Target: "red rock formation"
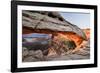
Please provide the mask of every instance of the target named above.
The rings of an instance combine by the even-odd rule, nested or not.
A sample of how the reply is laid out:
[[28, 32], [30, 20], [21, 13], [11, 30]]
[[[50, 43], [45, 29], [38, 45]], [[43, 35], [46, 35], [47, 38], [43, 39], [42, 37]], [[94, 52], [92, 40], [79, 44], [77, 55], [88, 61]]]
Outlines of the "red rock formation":
[[76, 34], [72, 32], [62, 32], [58, 33], [58, 36], [63, 37], [67, 38], [65, 39], [73, 40], [76, 44], [77, 46], [81, 44], [83, 40], [81, 37]]
[[85, 34], [88, 40], [89, 38], [90, 40], [90, 29], [88, 27], [87, 29], [83, 29], [83, 31]]
[[[52, 38], [54, 39], [58, 38], [56, 39], [62, 38], [74, 41], [77, 47], [76, 46], [76, 50], [80, 49], [81, 46], [85, 44], [83, 43], [87, 41], [84, 41], [84, 39], [75, 33], [71, 32], [66, 32], [58, 31], [54, 31], [46, 29], [40, 29], [42, 30], [37, 29], [35, 30], [30, 28], [24, 27], [23, 28], [23, 32], [21, 33], [25, 34], [36, 33], [51, 34], [52, 34]], [[57, 55], [57, 54], [53, 48], [49, 48], [49, 55], [48, 53], [49, 57], [51, 55]], [[91, 30], [87, 29], [82, 30], [85, 32], [87, 38], [90, 39], [90, 31]]]
[[72, 32], [66, 32], [56, 31], [56, 32], [49, 30], [43, 29], [45, 30], [41, 29], [43, 30], [36, 29], [38, 30], [34, 30], [30, 28], [23, 27], [23, 34], [36, 33], [40, 33], [49, 34], [53, 34], [52, 38], [53, 37], [58, 37], [56, 38], [62, 37], [66, 39], [73, 40], [76, 44], [77, 46], [81, 44], [83, 40], [81, 37], [76, 34]]

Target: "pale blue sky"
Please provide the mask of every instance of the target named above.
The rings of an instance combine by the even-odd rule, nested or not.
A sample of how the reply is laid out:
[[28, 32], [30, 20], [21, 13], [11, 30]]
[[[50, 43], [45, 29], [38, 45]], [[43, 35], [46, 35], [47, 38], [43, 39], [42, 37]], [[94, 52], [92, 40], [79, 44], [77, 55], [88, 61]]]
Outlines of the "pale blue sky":
[[73, 24], [76, 25], [81, 28], [90, 28], [90, 14], [88, 13], [81, 13], [67, 12], [61, 12], [60, 14], [68, 21]]

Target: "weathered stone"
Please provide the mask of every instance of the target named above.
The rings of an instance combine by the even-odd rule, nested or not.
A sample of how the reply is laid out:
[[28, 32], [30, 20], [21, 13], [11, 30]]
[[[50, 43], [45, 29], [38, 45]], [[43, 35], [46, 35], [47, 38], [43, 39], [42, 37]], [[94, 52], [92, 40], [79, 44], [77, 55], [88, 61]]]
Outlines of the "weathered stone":
[[22, 47], [23, 52], [24, 50], [28, 50], [27, 49], [26, 47]]
[[45, 59], [45, 58], [41, 50], [33, 51], [35, 50], [29, 50], [28, 54], [26, 51], [22, 53], [24, 54], [23, 57], [23, 62], [29, 62], [40, 61], [44, 61]]
[[76, 52], [76, 54], [84, 56], [90, 55], [90, 51], [85, 51], [87, 50], [80, 49], [80, 50]]
[[34, 56], [35, 55], [35, 51], [33, 50], [29, 50], [29, 54], [27, 55]]
[[28, 27], [34, 29], [48, 29], [54, 31], [62, 31], [69, 32], [73, 32], [80, 36], [84, 39], [86, 39], [86, 35], [84, 33], [80, 28], [75, 25], [70, 23], [70, 22], [67, 21], [62, 17], [61, 16], [59, 13], [55, 12], [45, 12], [47, 11], [44, 12], [40, 11], [42, 12], [34, 11], [25, 11], [25, 10], [22, 12], [23, 14], [22, 20], [23, 19], [22, 23], [24, 27]]
[[27, 56], [29, 52], [28, 52], [27, 48], [23, 47], [22, 50], [22, 57], [23, 57]]
[[31, 62], [40, 61], [32, 56], [29, 56], [25, 58], [24, 57], [23, 62]]
[[43, 59], [44, 55], [43, 57], [43, 54], [41, 50], [37, 50], [36, 52], [35, 50], [35, 55], [34, 55], [36, 58]]

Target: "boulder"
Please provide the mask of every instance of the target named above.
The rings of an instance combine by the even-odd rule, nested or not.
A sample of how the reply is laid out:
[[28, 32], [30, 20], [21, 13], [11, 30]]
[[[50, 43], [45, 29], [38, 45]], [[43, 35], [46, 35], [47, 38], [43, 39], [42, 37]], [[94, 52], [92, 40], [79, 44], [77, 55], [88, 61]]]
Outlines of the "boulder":
[[23, 62], [32, 62], [39, 61], [39, 60], [31, 56], [29, 56], [25, 58], [24, 57]]
[[28, 55], [29, 53], [27, 49], [28, 48], [23, 47], [22, 50], [22, 57], [24, 57]]

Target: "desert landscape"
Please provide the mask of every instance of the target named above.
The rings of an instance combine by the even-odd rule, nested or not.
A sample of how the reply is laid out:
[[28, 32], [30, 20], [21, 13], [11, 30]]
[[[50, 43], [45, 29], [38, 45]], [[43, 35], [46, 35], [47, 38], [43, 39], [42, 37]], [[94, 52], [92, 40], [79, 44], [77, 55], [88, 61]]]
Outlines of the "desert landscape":
[[57, 61], [64, 60], [77, 60], [90, 59], [90, 28], [82, 29], [75, 25], [70, 23], [70, 22], [65, 20], [58, 12], [54, 12], [40, 11], [27, 11], [23, 10], [22, 15], [22, 27], [23, 25], [22, 37], [23, 41], [22, 39], [22, 62], [29, 62], [46, 61], [54, 61], [59, 60]]

